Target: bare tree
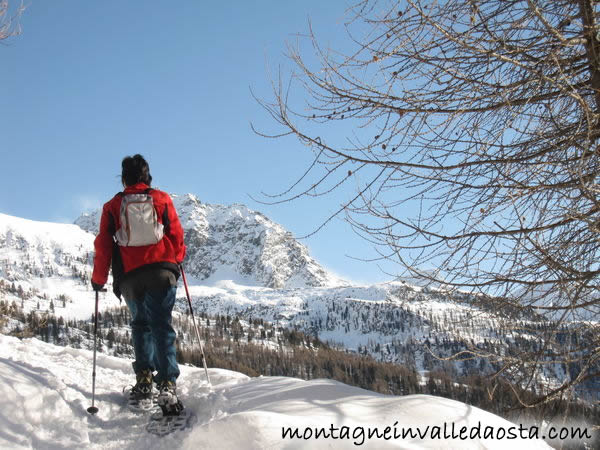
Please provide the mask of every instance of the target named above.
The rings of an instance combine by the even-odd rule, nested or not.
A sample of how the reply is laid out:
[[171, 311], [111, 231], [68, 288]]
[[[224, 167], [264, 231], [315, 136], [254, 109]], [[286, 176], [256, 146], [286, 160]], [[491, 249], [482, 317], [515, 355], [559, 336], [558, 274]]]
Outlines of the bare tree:
[[495, 355], [503, 364], [498, 373], [520, 373], [532, 380], [545, 364], [564, 364], [571, 368], [563, 384], [547, 391], [547, 398], [561, 394], [584, 381], [599, 376], [600, 334], [597, 322], [599, 309], [600, 203], [599, 171], [600, 107], [600, 4], [592, 0], [414, 0], [392, 1], [363, 0], [351, 9], [346, 28], [353, 48], [345, 54], [323, 48], [311, 30], [309, 38], [318, 62], [313, 66], [300, 45], [288, 47], [297, 72], [274, 83], [274, 101], [260, 101], [283, 129], [268, 137], [295, 136], [314, 153], [314, 161], [299, 180], [269, 202], [286, 202], [301, 196], [326, 195], [351, 183], [359, 188], [333, 215], [343, 214], [357, 232], [376, 245], [382, 257], [396, 261], [402, 266], [399, 275], [424, 278], [445, 288], [472, 292], [497, 310], [504, 307], [538, 313], [548, 324], [523, 331], [541, 342], [536, 352], [523, 351], [511, 357]]
[[8, 38], [8, 37], [16, 35], [20, 33], [20, 28], [16, 20], [21, 14], [25, 8], [22, 2], [20, 3], [18, 8], [13, 12], [10, 8], [8, 0], [0, 0], [0, 41]]

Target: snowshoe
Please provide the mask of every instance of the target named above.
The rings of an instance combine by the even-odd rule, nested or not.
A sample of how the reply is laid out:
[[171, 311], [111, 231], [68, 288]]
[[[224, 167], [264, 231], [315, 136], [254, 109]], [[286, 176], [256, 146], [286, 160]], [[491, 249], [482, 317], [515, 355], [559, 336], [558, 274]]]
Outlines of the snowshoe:
[[177, 396], [176, 389], [176, 383], [173, 381], [165, 381], [158, 384], [158, 390], [157, 404], [161, 409], [164, 416], [179, 416], [184, 409], [183, 405]]
[[158, 391], [153, 388], [153, 376], [151, 370], [147, 369], [136, 374], [136, 383], [133, 387], [124, 389], [128, 397], [128, 404], [130, 408], [135, 411], [149, 411], [154, 409], [157, 403]]
[[149, 433], [161, 437], [166, 436], [166, 435], [193, 427], [193, 425], [197, 420], [196, 415], [187, 409], [182, 409], [178, 415], [168, 415], [170, 416], [163, 415], [161, 411], [152, 414], [146, 429]]

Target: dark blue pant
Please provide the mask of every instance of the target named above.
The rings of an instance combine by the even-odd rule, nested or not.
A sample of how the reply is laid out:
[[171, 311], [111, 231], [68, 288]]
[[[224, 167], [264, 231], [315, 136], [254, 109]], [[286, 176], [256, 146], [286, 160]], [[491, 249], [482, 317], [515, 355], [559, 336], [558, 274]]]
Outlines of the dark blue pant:
[[175, 342], [176, 334], [171, 324], [172, 320], [172, 311], [176, 297], [176, 287], [167, 281], [166, 283], [156, 283], [157, 277], [148, 286], [144, 286], [143, 280], [127, 280], [122, 283], [124, 296], [131, 313], [132, 338], [136, 359], [133, 365], [134, 371], [137, 373], [145, 369], [155, 369], [159, 372], [155, 378], [156, 382], [167, 381], [175, 381], [180, 373], [176, 360], [176, 351]]

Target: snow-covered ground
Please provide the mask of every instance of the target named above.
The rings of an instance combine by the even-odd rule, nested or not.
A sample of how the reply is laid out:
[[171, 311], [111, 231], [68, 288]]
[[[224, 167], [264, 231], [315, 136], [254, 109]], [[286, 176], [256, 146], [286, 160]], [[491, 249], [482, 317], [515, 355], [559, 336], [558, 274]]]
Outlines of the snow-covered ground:
[[[0, 448], [24, 448], [47, 449], [70, 448], [125, 449], [215, 449], [382, 448], [445, 448], [470, 449], [549, 448], [542, 440], [499, 440], [495, 434], [516, 426], [492, 414], [462, 403], [437, 397], [417, 395], [403, 397], [385, 396], [329, 380], [306, 381], [282, 377], [266, 377], [250, 378], [238, 373], [220, 369], [209, 369], [213, 387], [208, 388], [203, 370], [183, 366], [179, 384], [180, 395], [187, 408], [196, 414], [197, 419], [191, 428], [160, 438], [146, 433], [147, 415], [131, 412], [125, 405], [122, 388], [132, 381], [131, 361], [98, 354], [96, 398], [99, 412], [95, 417], [85, 412], [91, 403], [92, 352], [50, 345], [35, 339], [20, 340], [0, 334], [0, 395], [4, 402], [0, 412]], [[444, 422], [458, 434], [462, 427], [479, 427], [483, 436], [486, 427], [494, 427], [495, 439], [394, 439], [394, 434], [402, 433], [402, 428], [413, 427], [413, 432], [432, 433], [435, 426], [441, 427], [442, 438]], [[298, 428], [299, 434], [310, 438], [282, 438], [282, 430], [287, 427]], [[368, 428], [392, 439], [367, 438]], [[334, 433], [328, 438], [315, 436], [315, 427], [324, 427], [326, 434]]]

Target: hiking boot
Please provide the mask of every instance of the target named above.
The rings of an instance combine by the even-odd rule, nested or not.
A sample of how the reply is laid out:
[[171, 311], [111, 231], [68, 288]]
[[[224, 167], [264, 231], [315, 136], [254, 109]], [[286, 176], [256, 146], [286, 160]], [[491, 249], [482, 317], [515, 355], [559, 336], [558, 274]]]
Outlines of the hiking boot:
[[136, 374], [136, 383], [133, 387], [131, 391], [131, 395], [132, 399], [141, 400], [152, 399], [153, 375], [151, 369], [146, 369], [141, 371]]
[[176, 383], [173, 381], [164, 381], [159, 383], [157, 387], [159, 392], [157, 402], [161, 409], [164, 416], [178, 416], [184, 408], [180, 400], [178, 399], [176, 391]]

